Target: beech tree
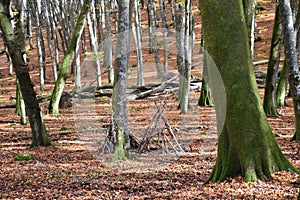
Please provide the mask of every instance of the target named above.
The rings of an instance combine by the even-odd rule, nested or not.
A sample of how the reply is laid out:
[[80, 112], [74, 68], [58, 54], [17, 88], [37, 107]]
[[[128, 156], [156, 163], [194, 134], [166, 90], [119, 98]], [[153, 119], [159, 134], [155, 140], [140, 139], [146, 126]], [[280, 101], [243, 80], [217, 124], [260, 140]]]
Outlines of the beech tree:
[[268, 115], [275, 116], [280, 115], [277, 111], [277, 105], [276, 91], [276, 87], [278, 76], [278, 71], [280, 58], [282, 43], [282, 26], [280, 22], [279, 11], [279, 4], [277, 4], [276, 7], [275, 17], [274, 21], [272, 37], [270, 50], [266, 81], [266, 82], [263, 105], [265, 113]]
[[79, 46], [79, 42], [80, 38], [85, 22], [86, 15], [88, 11], [89, 5], [89, 0], [84, 0], [80, 14], [78, 17], [78, 20], [74, 29], [74, 31], [69, 45], [66, 53], [62, 62], [62, 63], [59, 74], [56, 81], [50, 101], [48, 111], [49, 109], [49, 113], [52, 113], [58, 115], [59, 113], [59, 101], [63, 92], [68, 73], [68, 71], [72, 63], [75, 53], [75, 49], [78, 44]]
[[[246, 182], [261, 180], [271, 177], [273, 172], [283, 170], [299, 171], [287, 160], [277, 144], [262, 107], [253, 70], [246, 23], [244, 13], [243, 0], [229, 0], [225, 1], [219, 0], [200, 0], [206, 49], [214, 61], [223, 79], [226, 95], [226, 113], [225, 122], [218, 139], [218, 149], [216, 163], [212, 172], [207, 181], [209, 182], [222, 181], [226, 178], [241, 174]], [[218, 102], [215, 102], [216, 106], [216, 110], [220, 109]], [[212, 90], [216, 89], [212, 86]]]
[[114, 80], [114, 87], [112, 101], [112, 106], [113, 114], [116, 139], [115, 154], [112, 160], [122, 160], [126, 158], [132, 158], [130, 151], [130, 141], [127, 123], [127, 108], [126, 103], [127, 95], [126, 97], [127, 84], [128, 58], [129, 47], [130, 37], [129, 33], [130, 13], [130, 0], [118, 0], [118, 7], [119, 21], [117, 39], [117, 46], [115, 59], [114, 72], [115, 75]]
[[293, 99], [295, 118], [295, 134], [292, 140], [300, 141], [300, 73], [298, 63], [298, 55], [296, 47], [296, 34], [294, 30], [294, 23], [292, 10], [290, 0], [280, 0], [280, 11], [283, 29], [283, 35], [285, 47], [286, 62], [287, 66], [288, 76], [290, 87], [291, 95]]
[[[0, 28], [3, 34], [4, 42], [7, 46], [10, 57], [11, 56], [14, 69], [18, 80], [20, 84], [20, 88], [25, 104], [26, 110], [29, 120], [32, 133], [32, 146], [44, 146], [51, 145], [42, 117], [41, 112], [31, 80], [29, 73], [29, 69], [26, 60], [26, 50], [24, 41], [24, 36], [20, 22], [19, 18], [15, 16], [11, 16], [10, 12], [8, 12], [8, 8], [10, 1], [2, 0], [0, 2]], [[16, 22], [16, 29], [14, 29], [11, 20], [13, 17]]]

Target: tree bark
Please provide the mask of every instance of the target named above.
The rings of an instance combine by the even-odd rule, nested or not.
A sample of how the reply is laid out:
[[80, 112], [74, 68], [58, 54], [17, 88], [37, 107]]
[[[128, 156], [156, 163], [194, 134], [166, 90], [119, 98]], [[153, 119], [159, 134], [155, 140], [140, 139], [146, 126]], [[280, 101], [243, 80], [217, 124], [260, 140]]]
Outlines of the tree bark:
[[49, 112], [58, 115], [59, 113], [59, 101], [63, 91], [65, 84], [66, 78], [67, 80], [68, 71], [72, 63], [74, 57], [76, 44], [77, 45], [78, 45], [85, 21], [85, 17], [88, 11], [89, 5], [89, 0], [85, 0], [84, 2], [73, 33], [72, 38], [69, 45], [66, 53], [62, 62], [62, 65], [56, 82], [53, 91], [49, 105], [49, 109], [48, 107]]
[[112, 44], [113, 46], [112, 39], [112, 32], [111, 27], [112, 29], [111, 20], [111, 16], [110, 1], [105, 0], [105, 23], [106, 30], [105, 41], [104, 61], [104, 66], [102, 67], [109, 69], [109, 83], [113, 84], [114, 81], [113, 64], [112, 58], [113, 54], [113, 49]]
[[200, 106], [212, 106], [213, 104], [213, 100], [211, 94], [211, 92], [206, 81], [209, 82], [209, 80], [205, 80], [209, 78], [208, 71], [207, 66], [208, 68], [207, 57], [206, 59], [207, 53], [205, 50], [203, 53], [203, 62], [202, 85], [199, 99], [198, 104]]
[[116, 141], [115, 152], [113, 160], [122, 160], [128, 158], [132, 158], [130, 151], [130, 141], [128, 129], [127, 124], [127, 110], [126, 101], [127, 79], [128, 61], [129, 57], [128, 57], [130, 37], [129, 32], [129, 26], [130, 18], [129, 20], [130, 12], [130, 0], [118, 0], [119, 10], [118, 9], [119, 17], [119, 21], [117, 39], [117, 50], [115, 59], [114, 74], [114, 86], [112, 102], [112, 107], [114, 118], [114, 124], [116, 136]]
[[293, 15], [290, 3], [290, 0], [280, 0], [280, 10], [281, 18], [283, 29], [283, 35], [285, 47], [285, 52], [288, 76], [290, 87], [291, 95], [293, 99], [295, 118], [295, 134], [292, 140], [300, 141], [300, 73], [298, 65], [298, 55], [296, 47], [296, 34], [294, 30], [294, 24]]
[[141, 27], [141, 23], [139, 7], [138, 5], [139, 5], [137, 1], [134, 1], [134, 5], [135, 21], [136, 28], [134, 31], [134, 25], [133, 27], [133, 31], [136, 33], [133, 33], [134, 39], [135, 37], [136, 51], [137, 51], [138, 67], [137, 65], [138, 70], [137, 85], [139, 86], [143, 86], [145, 85], [144, 80], [144, 68], [143, 63], [142, 48]]
[[16, 19], [17, 22], [16, 25], [17, 30], [14, 31], [10, 20], [12, 16], [7, 12], [6, 8], [8, 1], [0, 1], [0, 28], [3, 34], [4, 41], [8, 48], [9, 53], [12, 59], [13, 64], [17, 78], [20, 83], [21, 92], [23, 96], [26, 108], [26, 110], [29, 120], [32, 133], [32, 146], [44, 146], [51, 145], [44, 123], [42, 119], [41, 112], [32, 83], [30, 78], [29, 71], [26, 61], [24, 58], [26, 54], [26, 50], [24, 41], [24, 33], [23, 35], [19, 19]]
[[279, 5], [276, 5], [276, 10], [273, 28], [272, 38], [270, 50], [268, 66], [267, 73], [265, 90], [264, 97], [263, 105], [266, 115], [274, 116], [278, 116], [279, 114], [277, 111], [276, 87], [278, 76], [278, 71], [280, 58], [282, 42], [282, 27], [280, 22], [279, 9]]
[[[219, 0], [209, 0], [211, 1], [200, 0], [206, 49], [216, 65], [223, 79], [226, 95], [226, 114], [225, 123], [219, 137], [217, 159], [213, 171], [207, 181], [209, 182], [222, 181], [227, 178], [240, 174], [243, 176], [246, 182], [261, 180], [271, 176], [274, 171], [285, 170], [289, 170], [298, 171], [285, 157], [276, 143], [262, 106], [257, 87], [253, 70], [246, 24], [244, 14], [242, 1], [230, 0], [225, 1]], [[219, 110], [219, 102], [215, 102], [216, 106], [216, 110]], [[212, 88], [213, 91], [219, 88]], [[217, 119], [219, 114], [217, 113]]]
[[279, 107], [286, 106], [285, 98], [287, 93], [288, 77], [287, 73], [286, 58], [284, 60], [282, 69], [280, 75], [279, 80], [277, 86], [276, 94], [276, 98], [277, 106]]
[[20, 122], [22, 125], [26, 125], [26, 111], [25, 104], [21, 91], [19, 82], [17, 79], [16, 84], [16, 108], [15, 115], [20, 116]]
[[254, 43], [255, 37], [254, 39], [255, 25], [255, 14], [256, 0], [243, 0], [244, 10], [246, 23], [248, 32], [249, 44], [250, 49], [251, 53], [251, 58], [254, 59]]

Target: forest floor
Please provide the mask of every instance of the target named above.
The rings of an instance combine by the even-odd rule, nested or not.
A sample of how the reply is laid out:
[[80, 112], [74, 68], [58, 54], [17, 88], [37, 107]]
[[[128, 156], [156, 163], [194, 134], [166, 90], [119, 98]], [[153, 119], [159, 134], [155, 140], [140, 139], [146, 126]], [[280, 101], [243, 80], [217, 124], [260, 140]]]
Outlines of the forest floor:
[[[111, 105], [109, 97], [100, 97], [89, 99], [87, 106], [76, 102], [72, 108], [64, 108], [60, 110], [60, 116], [45, 115], [45, 121], [47, 129], [54, 146], [46, 147], [30, 148], [31, 134], [29, 125], [20, 125], [20, 118], [14, 115], [15, 108], [0, 108], [0, 199], [7, 199], [296, 199], [299, 186], [299, 176], [290, 172], [278, 172], [273, 174], [273, 179], [266, 182], [245, 183], [240, 176], [228, 179], [221, 183], [211, 183], [204, 185], [215, 163], [216, 158], [217, 140], [214, 107], [197, 107], [197, 102], [199, 95], [199, 88], [191, 92], [191, 103], [190, 112], [186, 115], [181, 115], [177, 108], [176, 93], [171, 92], [162, 96], [156, 94], [148, 98], [128, 101], [128, 120], [130, 129], [139, 139], [143, 135], [157, 109], [154, 102], [160, 104], [163, 98], [167, 104], [163, 114], [170, 124], [180, 143], [184, 143], [184, 153], [177, 157], [161, 155], [151, 152], [139, 155], [135, 154], [138, 159], [133, 161], [110, 162], [107, 154], [96, 152], [103, 138], [104, 125], [110, 122]], [[290, 142], [294, 129], [294, 120], [291, 100], [287, 99], [287, 106], [278, 109], [281, 116], [268, 118], [273, 131], [279, 134], [276, 140], [286, 156], [296, 167], [300, 168], [299, 142]], [[259, 1], [260, 5], [257, 15], [258, 34], [259, 40], [255, 44], [255, 61], [268, 59], [274, 15], [274, 1]], [[15, 76], [8, 76], [8, 63], [5, 56], [1, 56], [0, 63], [0, 106], [14, 104], [15, 90]], [[42, 95], [47, 95], [51, 94], [54, 82], [51, 73], [51, 62], [47, 63], [46, 91], [39, 91], [39, 74], [36, 49], [29, 51], [30, 63], [32, 67], [31, 75], [37, 94]], [[156, 78], [155, 65], [153, 59], [153, 54], [148, 54], [144, 49], [145, 78], [146, 84], [158, 83], [162, 80]], [[196, 39], [193, 62], [197, 63], [200, 57], [199, 48], [201, 29], [200, 18], [196, 12]], [[131, 54], [129, 84], [134, 85], [136, 81], [135, 55]], [[22, 161], [14, 161], [15, 156], [20, 153], [33, 155], [34, 160]], [[169, 54], [169, 69], [176, 74], [176, 55]], [[194, 79], [200, 79], [201, 66], [193, 69]], [[67, 79], [66, 91], [71, 91], [73, 87], [72, 79]], [[45, 114], [49, 101], [43, 101], [39, 104]], [[266, 71], [266, 65], [257, 65], [254, 71]], [[165, 133], [166, 128], [160, 120], [157, 126]], [[143, 26], [146, 28], [147, 20], [143, 20]], [[85, 81], [92, 81], [92, 76]], [[262, 96], [264, 89], [259, 89]], [[144, 17], [146, 10], [142, 10]]]

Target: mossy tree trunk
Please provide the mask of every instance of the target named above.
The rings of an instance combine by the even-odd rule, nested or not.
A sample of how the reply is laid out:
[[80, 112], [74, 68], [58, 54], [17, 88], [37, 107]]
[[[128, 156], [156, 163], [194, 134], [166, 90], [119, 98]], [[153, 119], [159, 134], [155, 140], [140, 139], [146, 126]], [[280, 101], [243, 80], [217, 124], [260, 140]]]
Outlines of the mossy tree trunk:
[[280, 0], [280, 10], [281, 18], [283, 29], [283, 35], [285, 47], [285, 52], [287, 68], [288, 76], [290, 87], [291, 95], [293, 100], [295, 117], [295, 134], [292, 140], [300, 141], [300, 73], [298, 63], [298, 55], [296, 47], [296, 34], [294, 30], [294, 26], [293, 13], [291, 7], [290, 0]]
[[56, 81], [55, 86], [52, 93], [51, 98], [48, 109], [50, 114], [51, 113], [58, 115], [59, 113], [59, 102], [64, 89], [65, 84], [70, 66], [71, 66], [75, 53], [76, 45], [78, 45], [80, 38], [85, 22], [85, 17], [88, 11], [89, 5], [89, 0], [84, 0], [83, 6], [82, 6], [80, 14], [76, 23], [74, 31], [69, 45], [66, 53], [63, 59], [59, 74]]
[[29, 68], [26, 62], [26, 52], [24, 40], [24, 36], [20, 22], [20, 20], [16, 18], [16, 30], [14, 30], [10, 20], [12, 17], [8, 11], [7, 8], [9, 1], [0, 1], [0, 28], [3, 34], [3, 38], [6, 45], [7, 45], [8, 51], [12, 59], [12, 61], [17, 78], [20, 84], [20, 88], [24, 99], [26, 110], [29, 120], [32, 133], [32, 146], [46, 146], [51, 144], [50, 140], [46, 131], [44, 123], [42, 119], [41, 112], [32, 83], [30, 77], [29, 72]]
[[127, 110], [126, 101], [127, 97], [126, 93], [127, 87], [127, 78], [128, 63], [129, 57], [128, 57], [130, 37], [129, 32], [130, 14], [130, 1], [126, 0], [118, 0], [119, 10], [118, 8], [119, 20], [117, 39], [117, 46], [115, 59], [114, 72], [114, 86], [112, 104], [114, 124], [116, 136], [116, 141], [115, 154], [112, 160], [122, 160], [127, 158], [131, 158], [130, 147], [130, 143], [129, 132], [127, 124]]
[[272, 38], [270, 50], [268, 66], [267, 71], [266, 83], [264, 96], [263, 107], [266, 114], [267, 115], [274, 116], [278, 116], [279, 114], [277, 111], [276, 87], [278, 76], [278, 72], [280, 57], [282, 42], [282, 27], [280, 22], [279, 9], [279, 5], [276, 5], [276, 10], [273, 28]]
[[[207, 181], [222, 181], [227, 178], [240, 174], [243, 176], [246, 182], [261, 180], [271, 176], [274, 171], [285, 170], [289, 170], [298, 171], [295, 167], [290, 164], [279, 148], [275, 140], [262, 107], [254, 75], [249, 47], [248, 37], [244, 14], [244, 10], [242, 1], [230, 0], [225, 1], [219, 0], [209, 0], [211, 1], [200, 0], [206, 49], [214, 61], [223, 79], [226, 95], [226, 116], [224, 125], [219, 137], [217, 159], [213, 170]], [[219, 105], [216, 103], [217, 110]]]

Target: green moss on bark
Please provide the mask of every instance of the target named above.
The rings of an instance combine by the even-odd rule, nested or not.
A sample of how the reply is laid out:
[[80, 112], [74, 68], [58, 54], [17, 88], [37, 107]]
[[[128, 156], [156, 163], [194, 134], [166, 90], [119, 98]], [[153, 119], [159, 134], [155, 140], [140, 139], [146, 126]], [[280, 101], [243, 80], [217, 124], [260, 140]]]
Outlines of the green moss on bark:
[[[241, 174], [247, 182], [251, 181], [264, 180], [276, 171], [283, 170], [287, 170], [298, 171], [285, 157], [276, 143], [262, 106], [254, 74], [249, 47], [246, 24], [245, 21], [242, 1], [229, 0], [227, 1], [213, 0], [209, 1], [201, 0], [201, 7], [205, 42], [207, 51], [214, 61], [223, 79], [226, 93], [226, 117], [224, 127], [219, 138], [217, 160], [213, 171], [207, 181], [209, 182], [222, 181], [228, 177], [230, 177]], [[215, 107], [219, 107], [218, 102]]]

